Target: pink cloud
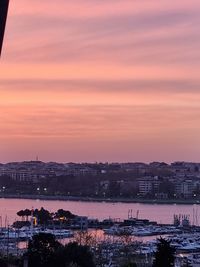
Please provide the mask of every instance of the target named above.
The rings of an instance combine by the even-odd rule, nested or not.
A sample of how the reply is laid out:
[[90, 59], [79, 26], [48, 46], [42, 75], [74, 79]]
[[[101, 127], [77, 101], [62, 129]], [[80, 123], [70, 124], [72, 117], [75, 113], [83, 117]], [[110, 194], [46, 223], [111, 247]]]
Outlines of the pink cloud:
[[[38, 151], [44, 159], [55, 154], [55, 160], [93, 160], [164, 160], [188, 158], [197, 159], [200, 133], [199, 122], [200, 113], [199, 109], [200, 93], [199, 89], [200, 45], [199, 29], [200, 17], [200, 2], [196, 0], [169, 1], [143, 0], [114, 0], [102, 1], [92, 0], [58, 1], [22, 0], [11, 2], [9, 17], [4, 49], [0, 67], [0, 107], [1, 111], [0, 142], [3, 158], [10, 159], [12, 154], [17, 158], [25, 158]], [[18, 156], [14, 151], [19, 151]]]

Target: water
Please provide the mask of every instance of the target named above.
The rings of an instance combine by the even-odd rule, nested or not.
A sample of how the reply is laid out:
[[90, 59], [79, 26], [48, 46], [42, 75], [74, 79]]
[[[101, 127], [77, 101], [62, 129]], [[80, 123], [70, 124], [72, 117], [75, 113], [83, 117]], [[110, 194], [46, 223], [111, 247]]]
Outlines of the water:
[[138, 209], [139, 213], [139, 218], [147, 219], [155, 221], [159, 223], [173, 223], [173, 214], [185, 214], [190, 216], [191, 223], [195, 222], [194, 223], [199, 226], [200, 220], [199, 216], [200, 212], [200, 206], [195, 204], [196, 205], [189, 205], [163, 204], [151, 204], [129, 203], [117, 203], [95, 202], [66, 201], [44, 200], [10, 199], [5, 199], [1, 198], [0, 201], [0, 215], [2, 219], [2, 225], [11, 224], [19, 218], [16, 214], [19, 210], [28, 208], [29, 209], [35, 208], [39, 208], [43, 207], [51, 212], [57, 211], [60, 208], [71, 211], [73, 213], [79, 215], [83, 215], [87, 216], [91, 218], [105, 219], [109, 218], [118, 219], [122, 220], [128, 218], [128, 210], [132, 210], [133, 217], [135, 217]]

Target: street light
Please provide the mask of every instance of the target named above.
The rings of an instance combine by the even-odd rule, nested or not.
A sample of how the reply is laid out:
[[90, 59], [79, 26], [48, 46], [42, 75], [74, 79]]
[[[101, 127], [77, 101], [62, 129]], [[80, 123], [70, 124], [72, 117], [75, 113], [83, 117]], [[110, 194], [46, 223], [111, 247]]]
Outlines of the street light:
[[36, 191], [37, 189], [37, 194], [40, 195], [40, 188], [38, 186], [37, 188]]

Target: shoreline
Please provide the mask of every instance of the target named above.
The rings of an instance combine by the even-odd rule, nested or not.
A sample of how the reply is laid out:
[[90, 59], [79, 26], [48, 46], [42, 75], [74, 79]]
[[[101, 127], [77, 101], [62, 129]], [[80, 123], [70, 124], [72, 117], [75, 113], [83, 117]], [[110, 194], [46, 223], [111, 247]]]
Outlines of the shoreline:
[[85, 197], [65, 196], [42, 195], [29, 195], [9, 194], [0, 194], [0, 199], [4, 198], [7, 199], [24, 199], [37, 200], [62, 201], [66, 201], [95, 202], [117, 203], [130, 203], [151, 204], [166, 204], [189, 205], [200, 204], [200, 200], [190, 199], [182, 200], [184, 199], [152, 199], [124, 198], [101, 198]]

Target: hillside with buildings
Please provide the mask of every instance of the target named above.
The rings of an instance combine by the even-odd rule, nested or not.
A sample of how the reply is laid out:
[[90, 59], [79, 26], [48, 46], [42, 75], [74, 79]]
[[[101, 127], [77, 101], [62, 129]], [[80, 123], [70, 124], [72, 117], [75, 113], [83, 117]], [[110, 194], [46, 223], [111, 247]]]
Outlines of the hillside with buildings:
[[52, 162], [46, 163], [39, 161], [26, 161], [24, 162], [16, 162], [0, 164], [0, 191], [1, 195], [14, 194], [21, 194], [63, 196], [113, 198], [111, 197], [124, 198], [153, 199], [196, 199], [200, 198], [200, 163], [176, 162], [169, 164], [162, 162], [154, 162], [149, 164], [141, 163], [60, 163]]

